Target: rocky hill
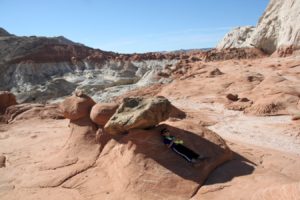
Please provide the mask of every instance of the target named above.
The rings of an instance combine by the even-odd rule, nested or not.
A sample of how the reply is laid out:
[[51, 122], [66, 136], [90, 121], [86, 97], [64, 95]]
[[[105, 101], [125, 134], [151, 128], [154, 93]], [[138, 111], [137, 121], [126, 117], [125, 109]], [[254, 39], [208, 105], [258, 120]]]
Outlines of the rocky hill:
[[[151, 53], [143, 54], [120, 54], [111, 52], [107, 52], [96, 49], [90, 48], [81, 44], [73, 42], [61, 36], [52, 38], [31, 36], [29, 37], [20, 37], [12, 35], [3, 29], [1, 29], [0, 40], [0, 90], [10, 90], [15, 94], [20, 102], [38, 101], [41, 102], [51, 99], [56, 99], [60, 97], [68, 95], [77, 88], [84, 90], [89, 94], [93, 95], [98, 100], [104, 101], [129, 89], [147, 85], [154, 81], [158, 83], [168, 81], [167, 78], [158, 77], [157, 74], [167, 65], [171, 66], [177, 63], [178, 55], [174, 54]], [[130, 87], [120, 85], [135, 84]], [[102, 91], [109, 87], [108, 91]]]
[[0, 37], [9, 36], [11, 36], [11, 34], [9, 33], [4, 29], [0, 27]]
[[69, 95], [76, 89], [81, 89], [98, 101], [106, 102], [115, 97], [123, 94], [131, 90], [148, 86], [152, 84], [162, 84], [171, 82], [173, 79], [174, 72], [185, 73], [187, 64], [199, 60], [204, 60], [208, 61], [229, 59], [236, 58], [252, 58], [262, 56], [259, 51], [233, 49], [233, 50], [216, 51], [215, 49], [186, 52], [159, 52], [139, 54], [122, 54], [94, 49], [69, 40], [61, 36], [53, 38], [32, 36], [28, 37], [21, 37], [13, 35], [1, 28], [0, 41], [0, 90], [9, 91], [13, 92], [17, 97], [18, 102], [36, 102], [43, 103], [47, 101], [55, 101], [65, 96]]
[[300, 1], [296, 0], [271, 0], [264, 13], [261, 17], [256, 27], [239, 27], [233, 30], [224, 37], [217, 46], [218, 49], [230, 48], [253, 47], [260, 49], [266, 52], [271, 54], [277, 50], [282, 50], [291, 47], [294, 49], [298, 49], [300, 46], [300, 27], [299, 23], [300, 17], [299, 13], [300, 7]]
[[[297, 19], [296, 12], [300, 1], [272, 1], [257, 27], [240, 27], [227, 35], [219, 49], [137, 54], [122, 54], [94, 49], [61, 37], [18, 37], [0, 28], [0, 200], [34, 200], [38, 199], [53, 200], [61, 199], [68, 200], [152, 200], [156, 199], [177, 200], [300, 200], [300, 55], [296, 53], [284, 56], [268, 56], [258, 48], [270, 53], [281, 49], [292, 50], [297, 47], [297, 24], [292, 24], [292, 18]], [[286, 28], [285, 20], [291, 27], [289, 32], [281, 35], [281, 30]]]

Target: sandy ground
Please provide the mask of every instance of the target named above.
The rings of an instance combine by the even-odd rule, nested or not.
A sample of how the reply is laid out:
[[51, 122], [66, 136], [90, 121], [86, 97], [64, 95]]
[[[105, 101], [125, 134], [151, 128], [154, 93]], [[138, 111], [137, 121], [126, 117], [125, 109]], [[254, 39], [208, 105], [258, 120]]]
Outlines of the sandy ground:
[[217, 123], [207, 127], [214, 131], [227, 140], [245, 143], [284, 152], [294, 154], [300, 156], [300, 131], [299, 122], [292, 121], [290, 116], [286, 115], [282, 116], [270, 116], [266, 117], [256, 116], [249, 116], [245, 115], [240, 111], [227, 110], [222, 104], [216, 103], [203, 103], [191, 102], [187, 99], [182, 100], [176, 100], [172, 101], [173, 104], [182, 109], [192, 110], [195, 118], [201, 119], [201, 116], [195, 116], [197, 113], [201, 115], [201, 113], [207, 117], [212, 121]]

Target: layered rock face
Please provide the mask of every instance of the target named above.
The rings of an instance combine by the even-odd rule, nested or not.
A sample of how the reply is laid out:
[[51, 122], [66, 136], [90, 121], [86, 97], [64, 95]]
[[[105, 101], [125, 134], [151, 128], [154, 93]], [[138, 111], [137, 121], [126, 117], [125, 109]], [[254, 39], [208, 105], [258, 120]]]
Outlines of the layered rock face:
[[83, 91], [98, 102], [109, 102], [116, 97], [123, 95], [129, 91], [155, 84], [160, 84], [169, 83], [175, 78], [185, 73], [189, 64], [198, 60], [209, 61], [232, 59], [253, 58], [264, 56], [259, 50], [245, 49], [234, 49], [218, 51], [214, 49], [202, 51], [159, 53], [131, 54], [121, 54], [93, 49], [78, 43], [73, 42], [61, 36], [52, 38], [31, 36], [29, 37], [21, 37], [12, 35], [3, 29], [0, 30], [0, 90], [5, 90], [10, 91], [16, 95], [18, 102], [23, 103], [33, 102], [38, 103], [45, 103], [63, 100], [63, 97], [70, 95], [74, 90], [79, 89]]
[[286, 48], [291, 46], [295, 49], [298, 49], [300, 46], [300, 27], [299, 23], [300, 17], [299, 13], [300, 7], [300, 1], [296, 0], [271, 0], [266, 10], [260, 19], [256, 27], [240, 27], [233, 30], [224, 37], [217, 47], [219, 49], [238, 47], [238, 48], [247, 47], [254, 47], [262, 50], [268, 53], [272, 53], [279, 49]]
[[119, 95], [132, 89], [152, 84], [153, 82], [158, 83], [170, 82], [170, 78], [159, 76], [159, 73], [167, 66], [175, 65], [179, 59], [178, 55], [172, 54], [153, 53], [141, 54], [119, 54], [90, 48], [78, 43], [73, 42], [61, 36], [52, 38], [31, 36], [29, 37], [20, 37], [12, 35], [3, 29], [0, 29], [0, 90], [7, 90], [13, 92], [17, 97], [20, 102], [45, 102], [52, 99], [53, 100], [69, 95], [77, 88], [81, 89], [98, 101], [107, 101], [111, 98]]

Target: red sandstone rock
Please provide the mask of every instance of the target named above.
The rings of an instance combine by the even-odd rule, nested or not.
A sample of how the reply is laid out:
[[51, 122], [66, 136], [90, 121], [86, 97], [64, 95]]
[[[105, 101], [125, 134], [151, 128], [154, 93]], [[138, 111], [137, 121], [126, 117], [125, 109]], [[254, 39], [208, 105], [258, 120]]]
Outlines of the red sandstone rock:
[[10, 123], [21, 120], [24, 120], [36, 118], [45, 119], [64, 119], [64, 117], [61, 112], [58, 104], [45, 104], [47, 105], [41, 104], [37, 104], [26, 103], [22, 104], [15, 105], [8, 107], [4, 115], [4, 121], [8, 123]]
[[0, 91], [0, 114], [4, 114], [4, 113], [8, 107], [12, 105], [16, 105], [17, 104], [16, 99], [16, 97], [11, 92], [5, 91]]
[[96, 103], [92, 108], [90, 115], [91, 120], [95, 123], [100, 126], [104, 126], [111, 117], [114, 114], [118, 107], [118, 105], [113, 103]]
[[65, 118], [67, 118], [71, 120], [76, 120], [90, 115], [90, 112], [93, 106], [96, 104], [93, 99], [86, 95], [81, 92], [75, 92], [74, 96], [68, 97], [61, 103], [60, 107]]

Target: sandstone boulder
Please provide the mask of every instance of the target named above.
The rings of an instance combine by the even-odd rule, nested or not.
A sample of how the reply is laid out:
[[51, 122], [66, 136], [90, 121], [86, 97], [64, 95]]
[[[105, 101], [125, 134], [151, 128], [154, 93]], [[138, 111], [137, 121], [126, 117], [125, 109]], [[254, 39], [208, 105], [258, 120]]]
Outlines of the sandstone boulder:
[[226, 98], [229, 100], [234, 101], [238, 101], [239, 99], [237, 94], [232, 94], [230, 93], [226, 95]]
[[131, 129], [142, 129], [152, 127], [165, 120], [169, 118], [170, 113], [172, 109], [172, 105], [166, 98], [162, 97], [145, 98], [139, 97], [134, 98], [125, 98], [120, 106], [114, 115], [110, 119], [105, 126], [105, 130], [109, 133], [115, 135], [124, 133]]
[[215, 68], [210, 71], [209, 72], [209, 76], [212, 77], [218, 76], [223, 74], [225, 74], [218, 69], [219, 68]]
[[241, 99], [240, 97], [239, 102], [250, 102], [250, 100], [248, 98], [244, 97], [242, 98]]
[[0, 114], [3, 114], [9, 106], [14, 105], [16, 105], [17, 104], [15, 95], [10, 92], [6, 91], [0, 91]]
[[118, 105], [113, 103], [96, 103], [92, 108], [90, 115], [91, 120], [95, 123], [100, 126], [105, 126], [105, 125], [114, 114], [116, 111], [118, 107]]
[[0, 155], [0, 168], [5, 167], [6, 157], [2, 155]]
[[96, 104], [93, 99], [79, 91], [76, 91], [73, 96], [69, 97], [68, 97], [61, 103], [60, 107], [63, 114], [65, 118], [67, 118], [71, 120], [76, 120], [90, 115], [91, 108]]

